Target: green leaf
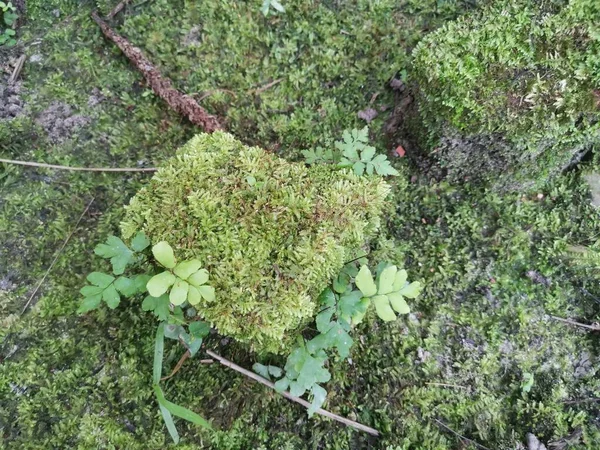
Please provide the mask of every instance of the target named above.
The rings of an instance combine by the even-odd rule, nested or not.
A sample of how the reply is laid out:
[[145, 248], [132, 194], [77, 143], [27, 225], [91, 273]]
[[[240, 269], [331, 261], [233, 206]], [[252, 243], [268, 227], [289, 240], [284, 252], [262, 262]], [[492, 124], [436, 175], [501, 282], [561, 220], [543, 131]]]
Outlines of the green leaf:
[[356, 175], [359, 176], [363, 175], [363, 174], [365, 170], [366, 166], [363, 162], [359, 161], [358, 161], [353, 164], [353, 170]]
[[202, 345], [203, 339], [201, 338], [191, 338], [188, 343], [187, 341], [186, 343], [186, 347], [190, 353], [190, 357], [191, 357], [195, 356], [201, 347]]
[[334, 291], [341, 294], [345, 292], [348, 288], [350, 284], [350, 276], [342, 271], [334, 280], [333, 283], [333, 287]]
[[103, 292], [102, 297], [105, 302], [109, 308], [114, 309], [119, 305], [120, 301], [120, 296], [116, 289], [114, 285], [109, 285]]
[[403, 288], [406, 283], [408, 276], [407, 271], [404, 269], [400, 269], [396, 274], [394, 280], [393, 287], [393, 291], [396, 292]]
[[159, 297], [167, 292], [170, 287], [174, 284], [177, 278], [169, 271], [165, 271], [161, 273], [156, 275], [149, 280], [146, 286], [149, 294], [154, 297]]
[[530, 392], [530, 391], [534, 384], [534, 375], [531, 373], [527, 372], [523, 373], [523, 379], [521, 383], [521, 386], [522, 392], [526, 393]]
[[377, 293], [380, 295], [384, 295], [390, 293], [393, 289], [393, 285], [397, 271], [397, 267], [392, 265], [393, 266], [387, 266], [381, 273], [378, 280], [379, 286]]
[[159, 408], [168, 431], [174, 443], [177, 444], [179, 443], [180, 439], [171, 414], [165, 407], [159, 404]]
[[349, 354], [350, 349], [353, 344], [353, 340], [347, 332], [347, 331], [343, 329], [339, 323], [335, 323], [337, 324], [329, 330], [327, 334], [328, 339], [337, 350], [340, 357], [343, 358], [347, 358]]
[[112, 276], [103, 273], [97, 272], [92, 272], [87, 276], [87, 280], [92, 284], [101, 288], [105, 288], [113, 282], [115, 278]]
[[108, 259], [109, 257], [113, 267], [113, 272], [115, 275], [119, 275], [123, 273], [127, 264], [133, 261], [133, 253], [124, 243], [121, 239], [115, 236], [109, 236], [107, 239], [106, 244], [100, 244], [95, 247], [94, 251], [97, 255]]
[[154, 384], [154, 390], [156, 394], [159, 404], [167, 409], [170, 413], [174, 415], [190, 422], [208, 429], [213, 429], [209, 422], [196, 413], [188, 409], [181, 406], [175, 404], [166, 400], [162, 391], [158, 384]]
[[373, 280], [371, 272], [367, 266], [363, 265], [360, 269], [355, 279], [355, 283], [365, 297], [370, 297], [374, 296], [377, 292], [377, 288]]
[[148, 282], [152, 277], [152, 276], [145, 274], [139, 274], [141, 275], [136, 275], [131, 278], [134, 284], [135, 289], [137, 293], [142, 293], [147, 292], [147, 290], [146, 286]]
[[104, 289], [103, 287], [93, 286], [87, 285], [82, 288], [81, 287], [80, 293], [85, 297], [89, 297], [98, 295], [102, 293]]
[[158, 384], [162, 375], [162, 366], [164, 350], [164, 330], [165, 326], [162, 322], [158, 325], [155, 340], [155, 345], [153, 367], [153, 383]]
[[172, 247], [165, 241], [161, 241], [152, 247], [152, 252], [155, 258], [160, 264], [169, 269], [173, 269], [175, 267], [176, 263]]
[[259, 363], [255, 363], [252, 367], [252, 370], [259, 375], [268, 380], [271, 380], [269, 373], [268, 367]]
[[164, 294], [158, 298], [150, 296], [150, 295], [146, 297], [142, 303], [142, 309], [145, 311], [151, 311], [162, 321], [166, 321], [169, 315], [169, 310], [170, 302], [167, 294]]
[[281, 4], [278, 0], [271, 0], [270, 2], [270, 6], [271, 6], [276, 10], [279, 12], [284, 13], [285, 11], [284, 7]]
[[210, 332], [211, 327], [209, 323], [202, 321], [195, 321], [190, 324], [188, 328], [191, 335], [196, 338], [203, 338], [207, 336]]
[[138, 292], [137, 286], [135, 284], [133, 280], [126, 277], [120, 277], [115, 280], [114, 285], [117, 290], [125, 297], [130, 297], [134, 295]]
[[283, 378], [274, 383], [274, 387], [277, 392], [281, 393], [287, 390], [289, 386], [290, 380], [287, 378]]
[[353, 290], [344, 294], [340, 296], [340, 299], [338, 303], [338, 315], [345, 317], [352, 317], [358, 310], [362, 309], [361, 300], [363, 296], [362, 292], [358, 290]]
[[145, 249], [150, 245], [150, 241], [147, 237], [143, 232], [138, 232], [135, 236], [131, 242], [131, 248], [136, 252], [141, 252]]
[[196, 259], [191, 259], [193, 260], [184, 261], [176, 265], [173, 271], [175, 275], [184, 280], [187, 280], [191, 275], [196, 273], [201, 267], [201, 262]]
[[100, 294], [93, 296], [89, 296], [84, 299], [77, 310], [77, 313], [85, 313], [98, 308], [101, 305], [102, 295]]
[[180, 337], [185, 338], [187, 335], [183, 326], [176, 324], [167, 324], [164, 329], [164, 334], [165, 338], [176, 340], [179, 340]]
[[399, 293], [405, 297], [412, 299], [416, 298], [421, 292], [422, 288], [421, 282], [415, 281], [406, 286], [399, 291]]
[[391, 175], [396, 176], [400, 174], [393, 168], [388, 160], [386, 155], [379, 154], [371, 161], [374, 166], [377, 173], [382, 176]]
[[387, 321], [392, 321], [396, 319], [395, 314], [390, 306], [390, 304], [387, 295], [378, 295], [371, 298], [374, 304], [378, 315], [382, 320]]
[[192, 285], [198, 287], [206, 283], [209, 279], [209, 274], [207, 270], [205, 269], [200, 269], [189, 277], [187, 281]]
[[283, 370], [279, 367], [270, 365], [269, 364], [268, 369], [269, 374], [277, 378], [281, 377], [283, 373]]
[[312, 387], [311, 391], [313, 398], [310, 406], [307, 411], [310, 418], [324, 403], [327, 395], [327, 391], [319, 385], [315, 383]]
[[194, 286], [190, 284], [188, 288], [187, 299], [187, 300], [190, 305], [197, 305], [201, 300], [201, 295], [198, 289]]
[[334, 307], [336, 302], [335, 299], [335, 295], [330, 288], [326, 288], [319, 296], [317, 299], [317, 303], [321, 309], [321, 311], [316, 317], [316, 322], [317, 330], [322, 333], [326, 333], [331, 326], [331, 319], [335, 311]]
[[174, 305], [181, 305], [186, 301], [188, 293], [189, 285], [185, 280], [177, 279], [170, 292], [170, 302]]
[[393, 292], [388, 294], [387, 295], [388, 299], [390, 303], [394, 310], [400, 314], [410, 314], [410, 307], [404, 299], [402, 295], [397, 292]]
[[203, 285], [198, 287], [197, 288], [202, 296], [207, 302], [211, 302], [215, 301], [215, 290], [214, 288], [210, 286]]
[[366, 162], [370, 161], [373, 157], [375, 154], [376, 150], [374, 147], [370, 146], [365, 146], [361, 153], [361, 161]]
[[361, 309], [357, 308], [357, 312], [351, 317], [351, 321], [353, 325], [357, 325], [358, 324], [362, 321], [371, 302], [369, 298], [362, 298], [360, 304], [360, 308]]

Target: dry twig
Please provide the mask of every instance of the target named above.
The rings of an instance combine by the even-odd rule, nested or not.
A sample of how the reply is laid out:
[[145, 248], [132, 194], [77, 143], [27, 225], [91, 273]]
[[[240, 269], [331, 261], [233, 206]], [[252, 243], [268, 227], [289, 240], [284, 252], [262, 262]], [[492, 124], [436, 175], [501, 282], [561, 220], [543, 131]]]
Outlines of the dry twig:
[[12, 164], [33, 167], [48, 168], [53, 169], [75, 171], [105, 172], [154, 172], [159, 169], [153, 167], [145, 168], [119, 168], [97, 167], [93, 167], [89, 168], [85, 167], [78, 167], [57, 165], [33, 162], [4, 159], [0, 159], [0, 163]]
[[163, 78], [158, 69], [145, 57], [140, 49], [132, 45], [124, 38], [115, 32], [100, 18], [96, 12], [93, 12], [91, 16], [101, 29], [104, 35], [119, 47], [125, 55], [143, 75], [149, 85], [157, 95], [163, 99], [174, 111], [185, 116], [194, 124], [204, 129], [206, 132], [211, 133], [222, 128], [219, 122], [215, 116], [211, 115], [194, 100], [191, 96], [184, 94], [173, 88], [171, 81], [167, 78]]
[[589, 325], [574, 321], [569, 319], [565, 319], [563, 318], [550, 315], [549, 317], [550, 317], [555, 320], [568, 324], [588, 329], [595, 331], [600, 331], [600, 325], [596, 324]]
[[250, 92], [252, 92], [255, 94], [259, 94], [265, 91], [278, 84], [284, 80], [284, 78], [279, 78], [264, 85]]
[[29, 298], [27, 302], [21, 311], [21, 315], [25, 312], [28, 307], [37, 293], [39, 289], [45, 280], [58, 259], [63, 250], [75, 232], [81, 221], [91, 206], [95, 199], [96, 198], [92, 198], [79, 218], [76, 223], [72, 230], [63, 243], [57, 252], [54, 258], [43, 277], [37, 285], [34, 291]]
[[15, 82], [19, 76], [23, 68], [26, 57], [25, 53], [24, 55], [21, 55], [17, 61], [13, 71], [8, 81], [9, 85]]
[[106, 17], [108, 18], [106, 19], [111, 19], [123, 9], [129, 1], [130, 0], [123, 0], [117, 4], [108, 14]]
[[437, 424], [446, 430], [450, 432], [461, 439], [470, 443], [477, 447], [482, 449], [485, 450], [490, 450], [489, 448], [482, 445], [460, 434], [453, 430], [438, 419], [433, 419], [436, 424]]
[[[241, 367], [210, 350], [206, 350], [207, 354], [216, 360], [221, 364], [234, 370], [264, 385], [274, 389], [274, 383], [252, 372]], [[319, 407], [316, 413], [332, 419], [359, 430], [375, 436], [379, 436], [379, 432], [372, 428], [351, 420], [332, 413]], [[302, 405], [306, 408], [311, 407], [309, 402], [298, 397], [294, 396], [287, 392], [283, 392], [280, 394], [289, 399]]]

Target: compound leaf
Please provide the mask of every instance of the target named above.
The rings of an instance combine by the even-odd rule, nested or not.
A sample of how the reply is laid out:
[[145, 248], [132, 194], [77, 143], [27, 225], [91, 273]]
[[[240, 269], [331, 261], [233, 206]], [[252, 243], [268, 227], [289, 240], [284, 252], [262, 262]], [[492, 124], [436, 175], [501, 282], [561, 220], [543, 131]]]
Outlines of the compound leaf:
[[390, 305], [389, 298], [385, 295], [378, 295], [371, 298], [374, 304], [378, 315], [382, 320], [387, 321], [392, 321], [396, 319], [395, 314]]
[[422, 287], [421, 283], [417, 281], [415, 281], [404, 287], [399, 291], [400, 294], [408, 298], [413, 299], [415, 298], [421, 293]]
[[87, 276], [87, 280], [92, 284], [101, 288], [105, 288], [113, 282], [115, 278], [112, 276], [103, 273], [97, 272], [92, 272]]
[[159, 297], [167, 292], [170, 287], [175, 283], [176, 277], [169, 271], [165, 271], [161, 273], [156, 275], [149, 280], [146, 287], [150, 295], [154, 297]]
[[84, 299], [77, 310], [78, 313], [85, 313], [98, 308], [101, 305], [102, 295], [100, 294], [92, 296], [89, 296]]
[[160, 264], [169, 269], [173, 269], [175, 267], [176, 263], [173, 250], [171, 246], [165, 241], [161, 241], [152, 247], [152, 251], [155, 258]]
[[102, 298], [106, 303], [109, 308], [114, 309], [119, 305], [120, 301], [120, 296], [116, 289], [114, 285], [110, 285], [103, 291]]
[[324, 388], [317, 384], [312, 386], [311, 391], [313, 398], [310, 406], [307, 411], [310, 418], [324, 403], [327, 395], [327, 391]]
[[371, 272], [367, 266], [363, 265], [360, 269], [355, 279], [355, 283], [365, 297], [370, 297], [374, 296], [377, 292], [377, 288], [373, 279]]
[[138, 232], [135, 236], [131, 242], [131, 248], [136, 252], [140, 252], [147, 248], [150, 244], [150, 240], [147, 237], [144, 232]]
[[393, 286], [395, 278], [397, 271], [397, 267], [392, 265], [393, 266], [388, 266], [382, 270], [378, 280], [379, 286], [377, 293], [380, 295], [384, 295], [389, 293], [393, 291]]
[[186, 300], [188, 295], [189, 284], [185, 281], [180, 279], [177, 279], [170, 292], [170, 297], [169, 295], [170, 302], [174, 305], [179, 305], [183, 304]]
[[196, 259], [191, 259], [193, 260], [184, 261], [176, 265], [173, 270], [174, 274], [183, 280], [187, 280], [191, 275], [196, 273], [200, 269], [201, 265], [200, 261]]

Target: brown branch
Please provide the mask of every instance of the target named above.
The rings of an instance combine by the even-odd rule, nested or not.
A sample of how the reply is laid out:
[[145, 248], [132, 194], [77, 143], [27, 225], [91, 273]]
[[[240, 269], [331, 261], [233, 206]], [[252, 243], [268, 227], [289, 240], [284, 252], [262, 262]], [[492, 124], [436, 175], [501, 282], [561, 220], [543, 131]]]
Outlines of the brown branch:
[[453, 434], [461, 439], [470, 443], [477, 447], [482, 449], [485, 450], [490, 450], [489, 448], [482, 445], [456, 432], [439, 420], [434, 418], [433, 420], [440, 426]]
[[208, 134], [223, 128], [215, 116], [211, 115], [194, 100], [191, 96], [184, 94], [173, 88], [171, 81], [167, 78], [163, 78], [158, 69], [145, 57], [140, 49], [130, 44], [127, 40], [116, 33], [100, 18], [96, 12], [92, 12], [91, 16], [101, 29], [104, 35], [118, 46], [125, 55], [144, 76], [148, 84], [158, 96], [162, 98], [174, 111], [185, 116], [194, 124], [204, 129]]
[[33, 162], [4, 159], [0, 158], [0, 163], [12, 164], [33, 167], [48, 168], [53, 169], [75, 171], [107, 172], [154, 172], [159, 169], [153, 167], [147, 168], [119, 168], [97, 167], [93, 167], [89, 168], [85, 167], [78, 167], [57, 165]]
[[27, 302], [21, 311], [21, 315], [25, 312], [37, 293], [39, 289], [45, 280], [58, 259], [63, 250], [75, 232], [81, 221], [91, 206], [95, 199], [96, 198], [92, 198], [79, 218], [76, 223], [74, 227], [63, 243], [59, 249], [50, 265], [45, 273], [43, 277], [37, 285], [34, 291], [29, 298]]
[[[223, 365], [232, 369], [264, 385], [274, 389], [274, 383], [252, 372], [241, 367], [210, 350], [206, 350], [206, 353]], [[379, 436], [379, 432], [372, 428], [351, 420], [332, 413], [319, 407], [316, 413], [332, 419], [359, 430], [375, 436]], [[311, 406], [309, 402], [298, 397], [294, 396], [287, 392], [281, 392], [282, 395], [288, 399], [300, 404], [307, 408]]]
[[160, 381], [164, 381], [174, 376], [180, 369], [184, 363], [190, 356], [191, 355], [188, 349], [186, 351], [182, 356], [176, 365], [171, 373], [167, 376], [161, 378]]
[[264, 85], [254, 90], [250, 91], [250, 92], [255, 94], [259, 94], [265, 91], [278, 84], [284, 80], [284, 78], [279, 78]]
[[123, 9], [128, 2], [129, 4], [129, 0], [123, 0], [117, 4], [108, 14], [106, 17], [108, 18], [106, 19], [111, 19]]
[[13, 71], [8, 81], [9, 84], [13, 83], [16, 81], [20, 74], [23, 68], [26, 57], [25, 53], [19, 57], [19, 58], [16, 63]]
[[549, 317], [550, 317], [555, 320], [568, 324], [588, 329], [595, 331], [600, 331], [600, 325], [596, 324], [589, 325], [574, 321], [569, 319], [565, 319], [563, 318], [550, 315]]

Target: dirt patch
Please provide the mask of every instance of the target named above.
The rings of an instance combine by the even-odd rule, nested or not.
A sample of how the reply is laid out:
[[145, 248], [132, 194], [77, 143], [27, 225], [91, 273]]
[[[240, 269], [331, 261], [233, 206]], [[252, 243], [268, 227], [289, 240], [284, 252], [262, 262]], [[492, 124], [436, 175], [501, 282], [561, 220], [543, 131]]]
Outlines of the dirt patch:
[[21, 83], [19, 82], [11, 84], [8, 84], [7, 79], [3, 79], [0, 83], [0, 120], [5, 119], [10, 120], [22, 114], [25, 106], [24, 102], [21, 97]]
[[51, 143], [60, 143], [71, 137], [73, 133], [90, 122], [91, 118], [81, 115], [74, 114], [72, 108], [67, 104], [59, 102], [53, 102], [47, 109], [42, 112], [36, 120], [36, 123], [42, 127], [46, 132]]

